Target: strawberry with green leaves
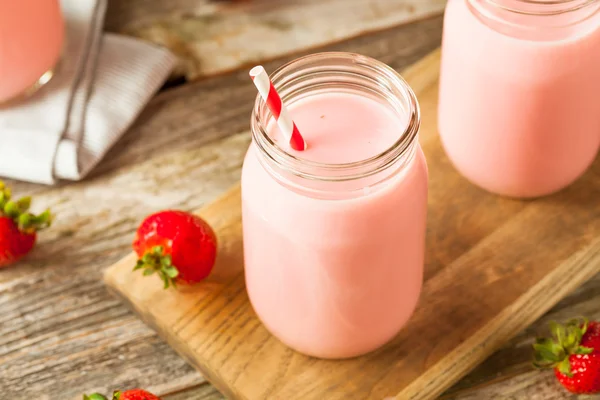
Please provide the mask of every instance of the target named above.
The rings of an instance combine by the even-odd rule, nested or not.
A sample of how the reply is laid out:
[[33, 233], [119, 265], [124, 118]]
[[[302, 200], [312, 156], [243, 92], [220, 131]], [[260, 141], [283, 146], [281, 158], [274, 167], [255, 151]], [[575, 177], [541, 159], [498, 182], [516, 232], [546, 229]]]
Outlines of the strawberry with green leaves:
[[[112, 400], [161, 400], [158, 396], [153, 395], [153, 394], [141, 389], [131, 389], [133, 390], [121, 391], [115, 391], [113, 395]], [[82, 400], [107, 400], [106, 397], [100, 394], [96, 393], [89, 395], [84, 395]]]
[[217, 241], [216, 236], [210, 225], [198, 216], [183, 211], [167, 210], [150, 215], [142, 222], [137, 231], [133, 243], [133, 247], [139, 258], [134, 270], [142, 269], [144, 275], [151, 275], [157, 273], [164, 283], [165, 288], [179, 284], [191, 284], [199, 282], [209, 275], [216, 261]]
[[49, 210], [37, 215], [32, 214], [29, 210], [32, 198], [26, 197], [13, 201], [10, 189], [0, 180], [0, 267], [4, 267], [14, 263], [30, 252], [35, 244], [37, 236], [37, 232], [49, 226], [52, 220], [52, 216]]
[[534, 345], [534, 365], [539, 368], [553, 368], [559, 381], [568, 391], [578, 394], [589, 394], [600, 393], [600, 322], [589, 322], [585, 319], [574, 319], [563, 325], [554, 322], [550, 323], [552, 338], [539, 338]]

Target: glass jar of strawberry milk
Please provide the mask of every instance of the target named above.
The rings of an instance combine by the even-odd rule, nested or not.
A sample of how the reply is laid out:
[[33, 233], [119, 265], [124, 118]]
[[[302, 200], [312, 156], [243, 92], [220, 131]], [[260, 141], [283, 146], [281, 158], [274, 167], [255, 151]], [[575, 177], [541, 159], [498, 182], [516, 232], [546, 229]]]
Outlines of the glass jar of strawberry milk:
[[33, 91], [47, 82], [52, 76], [53, 70], [61, 54], [64, 36], [64, 26], [59, 0], [0, 0], [0, 103], [4, 102], [18, 96]]
[[469, 180], [488, 190], [502, 195], [525, 198], [546, 195], [564, 188], [582, 175], [594, 160], [600, 145], [600, 0], [449, 0], [445, 14], [439, 106], [439, 129], [443, 145], [456, 168]]
[[347, 358], [367, 353], [383, 345], [395, 336], [411, 316], [420, 294], [423, 273], [428, 181], [426, 162], [418, 142], [420, 122], [419, 106], [412, 90], [396, 72], [384, 64], [368, 57], [346, 53], [322, 53], [301, 58], [279, 69], [271, 78], [309, 147], [303, 152], [292, 150], [285, 141], [262, 100], [258, 98], [252, 114], [251, 126], [253, 140], [245, 159], [242, 174], [242, 196], [245, 269], [247, 290], [254, 309], [269, 331], [291, 348], [308, 355], [324, 358]]

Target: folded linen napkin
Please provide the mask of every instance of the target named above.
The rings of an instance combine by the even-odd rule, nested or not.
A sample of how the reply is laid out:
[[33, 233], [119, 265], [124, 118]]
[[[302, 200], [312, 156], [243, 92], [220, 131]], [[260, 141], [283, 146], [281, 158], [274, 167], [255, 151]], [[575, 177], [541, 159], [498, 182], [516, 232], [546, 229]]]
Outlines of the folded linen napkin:
[[80, 180], [91, 170], [131, 124], [149, 100], [165, 81], [176, 62], [176, 57], [166, 50], [139, 40], [119, 35], [101, 33], [106, 7], [106, 0], [60, 0], [66, 26], [66, 38], [62, 58], [51, 81], [39, 91], [28, 98], [0, 107], [0, 176], [39, 183], [52, 184], [58, 179]]

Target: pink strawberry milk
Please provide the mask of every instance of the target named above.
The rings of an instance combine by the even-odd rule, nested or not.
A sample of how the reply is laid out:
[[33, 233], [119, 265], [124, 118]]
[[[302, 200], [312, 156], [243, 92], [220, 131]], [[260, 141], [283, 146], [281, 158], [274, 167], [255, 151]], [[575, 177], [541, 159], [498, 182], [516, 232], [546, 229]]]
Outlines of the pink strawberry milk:
[[247, 290], [254, 309], [268, 330], [285, 344], [302, 353], [323, 358], [346, 358], [360, 355], [376, 349], [392, 339], [407, 322], [417, 303], [421, 289], [423, 272], [428, 181], [426, 162], [418, 142], [420, 118], [417, 100], [407, 83], [392, 69], [374, 59], [350, 53], [321, 53], [299, 59], [283, 67], [271, 77], [308, 147], [303, 151], [292, 151], [261, 99], [257, 100], [251, 120], [253, 141], [245, 158], [242, 175], [242, 199], [245, 267]]
[[0, 103], [13, 98], [36, 86], [45, 83], [51, 75], [51, 71], [58, 61], [62, 48], [64, 36], [64, 25], [58, 0], [0, 0]]
[[445, 16], [439, 106], [439, 130], [446, 152], [458, 170], [469, 180], [487, 190], [502, 195], [527, 198], [547, 195], [568, 186], [586, 171], [595, 158], [600, 146], [600, 0], [449, 0]]

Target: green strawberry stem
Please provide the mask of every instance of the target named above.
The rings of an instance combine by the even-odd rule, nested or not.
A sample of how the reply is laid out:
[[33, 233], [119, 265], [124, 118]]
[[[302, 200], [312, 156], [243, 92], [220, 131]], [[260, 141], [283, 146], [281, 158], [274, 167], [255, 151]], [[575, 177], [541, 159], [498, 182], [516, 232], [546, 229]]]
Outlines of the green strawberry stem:
[[107, 400], [106, 397], [98, 393], [94, 393], [90, 395], [85, 395], [84, 393], [83, 400]]
[[44, 229], [51, 225], [53, 217], [49, 209], [38, 215], [35, 215], [29, 212], [29, 210], [31, 203], [31, 197], [24, 197], [15, 201], [11, 199], [11, 192], [9, 188], [5, 186], [4, 182], [0, 181], [0, 216], [11, 218], [18, 226], [22, 232], [33, 233]]
[[533, 346], [534, 350], [534, 366], [537, 368], [555, 368], [563, 374], [572, 378], [571, 367], [569, 356], [576, 354], [589, 354], [593, 352], [592, 348], [581, 346], [581, 341], [587, 330], [589, 321], [585, 318], [579, 318], [568, 321], [565, 325], [559, 324], [553, 321], [549, 324], [552, 338], [538, 338]]
[[144, 254], [137, 262], [133, 270], [143, 269], [143, 275], [146, 276], [154, 274], [152, 273], [157, 273], [164, 283], [164, 287], [165, 289], [171, 286], [176, 286], [176, 282], [175, 278], [179, 275], [178, 269], [172, 265], [172, 259], [170, 254], [165, 254], [163, 246], [156, 246]]

